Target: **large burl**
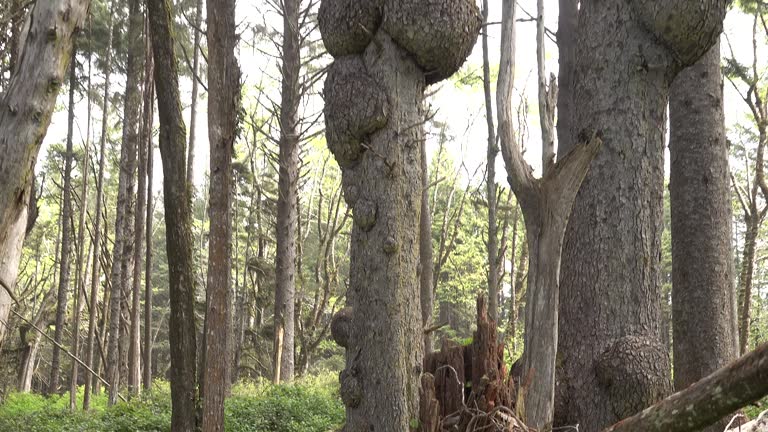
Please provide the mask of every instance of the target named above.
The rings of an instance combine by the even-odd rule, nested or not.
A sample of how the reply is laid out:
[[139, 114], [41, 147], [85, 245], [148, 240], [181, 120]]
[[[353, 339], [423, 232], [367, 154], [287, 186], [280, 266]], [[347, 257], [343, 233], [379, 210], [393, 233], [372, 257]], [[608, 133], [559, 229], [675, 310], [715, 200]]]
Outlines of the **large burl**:
[[458, 70], [471, 52], [480, 31], [481, 17], [474, 0], [321, 0], [318, 22], [326, 49], [335, 57], [324, 86], [326, 133], [327, 144], [343, 172], [342, 186], [347, 203], [353, 210], [349, 289], [346, 308], [335, 317], [332, 326], [334, 339], [347, 349], [346, 367], [340, 377], [342, 398], [347, 408], [346, 431], [404, 432], [417, 426], [423, 345], [418, 276], [418, 233], [422, 172], [420, 163], [426, 113], [423, 104], [425, 88], [450, 76]]

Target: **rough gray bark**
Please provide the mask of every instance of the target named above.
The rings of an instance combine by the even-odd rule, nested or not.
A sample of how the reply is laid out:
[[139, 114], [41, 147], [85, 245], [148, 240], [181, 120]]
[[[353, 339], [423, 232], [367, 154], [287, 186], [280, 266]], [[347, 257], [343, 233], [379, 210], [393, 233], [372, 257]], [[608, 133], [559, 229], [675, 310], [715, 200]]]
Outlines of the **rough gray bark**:
[[697, 432], [716, 422], [724, 416], [760, 399], [768, 393], [768, 344], [763, 344], [754, 351], [720, 369], [681, 391], [629, 418], [625, 419], [606, 429], [602, 432], [628, 432], [632, 431], [655, 432]]
[[274, 382], [292, 381], [294, 372], [294, 330], [298, 210], [297, 206], [299, 158], [298, 112], [300, 100], [299, 78], [301, 67], [299, 23], [300, 15], [300, 0], [286, 0], [282, 3], [283, 27], [282, 64], [282, 98], [280, 111], [279, 174], [277, 208], [277, 230], [275, 313], [275, 347]]
[[[95, 370], [95, 348], [98, 341], [96, 333], [97, 317], [97, 300], [99, 288], [99, 271], [101, 263], [101, 233], [103, 190], [106, 149], [106, 142], [108, 130], [109, 96], [110, 80], [112, 57], [112, 39], [113, 35], [112, 28], [112, 13], [114, 6], [113, 1], [110, 5], [110, 12], [108, 20], [108, 38], [106, 51], [104, 92], [102, 106], [101, 133], [99, 147], [99, 163], [97, 185], [93, 235], [93, 255], [90, 291], [90, 300], [89, 323], [85, 363]], [[90, 407], [92, 388], [92, 375], [86, 373], [84, 387], [83, 409], [87, 411]]]
[[560, 327], [563, 331], [558, 348], [559, 363], [563, 366], [558, 381], [564, 413], [558, 419], [568, 424], [579, 423], [585, 431], [598, 430], [640, 410], [660, 399], [670, 391], [667, 348], [660, 344], [660, 280], [659, 269], [662, 223], [663, 151], [666, 107], [670, 82], [681, 68], [694, 62], [711, 48], [721, 32], [727, 1], [608, 0], [603, 2], [581, 2], [573, 100], [579, 102], [579, 109], [574, 109], [569, 139], [598, 132], [606, 145], [594, 162], [575, 203], [566, 236], [563, 256]]
[[[0, 191], [0, 279], [11, 288], [15, 286], [27, 220], [27, 206], [33, 175], [33, 169], [55, 105], [56, 99], [70, 61], [72, 46], [72, 35], [84, 22], [89, 0], [61, 0], [35, 3], [28, 20], [30, 24], [15, 65], [15, 70], [0, 103], [7, 109], [0, 110], [0, 152], [3, 156], [0, 166], [0, 178], [4, 178]], [[0, 322], [7, 322], [12, 300], [11, 295], [4, 290], [0, 290]], [[5, 324], [0, 324], [0, 345], [4, 340], [6, 329]]]
[[117, 403], [117, 396], [121, 381], [125, 381], [126, 376], [121, 376], [126, 365], [122, 364], [126, 358], [126, 351], [130, 342], [122, 338], [122, 329], [128, 327], [128, 323], [122, 323], [123, 315], [128, 320], [127, 311], [128, 295], [132, 290], [134, 259], [134, 238], [133, 229], [135, 205], [134, 194], [136, 176], [137, 150], [139, 142], [139, 126], [141, 118], [141, 96], [140, 85], [143, 66], [143, 42], [142, 38], [143, 20], [139, 0], [129, 0], [128, 52], [124, 101], [122, 143], [117, 204], [116, 229], [112, 268], [108, 351], [107, 380], [111, 384], [109, 394], [109, 404]]
[[[335, 58], [325, 82], [325, 114], [328, 145], [342, 169], [344, 196], [353, 211], [353, 221], [348, 305], [334, 321], [331, 332], [338, 343], [347, 348], [346, 369], [340, 374], [341, 396], [346, 407], [347, 421], [343, 431], [379, 430], [389, 432], [400, 432], [416, 429], [419, 416], [419, 389], [423, 358], [423, 332], [417, 273], [422, 170], [420, 157], [426, 111], [423, 106], [425, 86], [448, 77], [461, 66], [476, 41], [481, 23], [479, 12], [473, 1], [439, 1], [428, 4], [415, 0], [362, 1], [340, 0], [322, 0], [318, 19], [325, 46]], [[363, 38], [347, 22], [370, 23]]]
[[[489, 319], [498, 323], [499, 301], [499, 290], [498, 251], [499, 253], [497, 226], [497, 201], [495, 175], [496, 177], [495, 163], [499, 150], [496, 138], [495, 124], [493, 114], [493, 102], [491, 86], [489, 52], [488, 41], [488, 32], [484, 30], [482, 34], [483, 62], [483, 86], [484, 90], [487, 130], [486, 189], [486, 195], [488, 210], [488, 233], [487, 246], [488, 268], [487, 279]], [[482, 11], [484, 24], [488, 22], [489, 8], [488, 0], [483, 0], [483, 7]]]
[[[519, 389], [517, 410], [523, 413], [527, 425], [540, 429], [550, 426], [553, 420], [555, 384], [555, 352], [558, 341], [558, 305], [560, 260], [563, 238], [573, 202], [592, 160], [600, 149], [601, 141], [593, 136], [554, 163], [553, 149], [544, 141], [542, 151], [545, 159], [542, 179], [534, 179], [514, 135], [511, 99], [513, 88], [515, 45], [515, 3], [511, 0], [504, 0], [502, 4], [502, 27], [501, 56], [497, 92], [497, 102], [501, 148], [510, 184], [520, 204], [525, 221], [529, 260], [528, 284], [526, 302], [524, 350], [522, 361], [522, 382], [527, 383]], [[546, 105], [552, 101], [549, 90], [543, 89], [538, 94], [546, 100], [540, 100], [540, 110], [547, 112], [542, 125], [543, 136], [553, 137], [551, 124], [555, 107]], [[543, 27], [539, 29], [540, 59], [543, 59]]]
[[192, 220], [190, 190], [186, 181], [186, 169], [185, 160], [177, 156], [185, 154], [186, 134], [181, 108], [178, 80], [178, 69], [172, 30], [172, 8], [169, 0], [148, 0], [147, 4], [155, 65], [154, 73], [160, 123], [159, 143], [163, 167], [163, 183], [166, 231], [166, 245], [169, 267], [170, 314], [169, 323], [169, 338], [171, 349], [171, 391], [172, 409], [171, 432], [187, 432], [196, 429], [196, 329], [194, 309], [195, 297], [193, 241], [191, 227]]
[[68, 118], [68, 124], [65, 155], [64, 154], [65, 165], [63, 175], [63, 183], [61, 215], [62, 220], [61, 231], [61, 252], [60, 269], [56, 307], [54, 339], [55, 343], [52, 349], [50, 376], [46, 393], [51, 394], [58, 392], [60, 377], [60, 351], [59, 346], [62, 342], [70, 283], [72, 248], [72, 226], [70, 222], [72, 218], [72, 179], [73, 140], [75, 111], [76, 73], [76, 48], [72, 48], [72, 60], [70, 64]]
[[236, 34], [235, 0], [208, 0], [207, 11], [209, 58], [208, 85], [209, 89], [208, 116], [210, 151], [210, 198], [209, 215], [210, 223], [205, 322], [205, 367], [203, 378], [206, 392], [202, 395], [203, 403], [202, 432], [224, 431], [224, 403], [230, 379], [231, 296], [232, 206], [233, 183], [232, 158], [238, 125], [240, 104], [240, 72], [235, 55], [238, 38]]
[[[682, 390], [735, 359], [738, 352], [738, 335], [736, 331], [736, 298], [732, 275], [731, 250], [731, 197], [723, 102], [723, 83], [720, 67], [720, 46], [718, 42], [701, 60], [678, 75], [670, 91], [670, 143], [671, 169], [670, 191], [672, 242], [672, 295], [674, 343], [674, 383], [676, 391]], [[705, 430], [713, 432], [721, 432], [727, 424], [727, 418]]]
[[576, 39], [578, 24], [578, 16], [579, 0], [559, 0], [559, 14], [557, 36], [557, 42], [559, 54], [559, 62], [557, 112], [557, 136], [559, 148], [568, 149], [572, 147], [570, 143], [572, 129], [571, 125], [574, 107], [573, 93], [574, 87], [574, 73], [576, 50]]

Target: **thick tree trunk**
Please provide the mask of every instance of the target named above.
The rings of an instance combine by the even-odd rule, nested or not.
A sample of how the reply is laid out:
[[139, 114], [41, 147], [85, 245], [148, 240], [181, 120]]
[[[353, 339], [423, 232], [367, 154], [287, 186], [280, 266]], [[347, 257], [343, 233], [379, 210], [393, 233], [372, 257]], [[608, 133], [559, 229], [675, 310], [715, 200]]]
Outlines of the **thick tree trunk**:
[[[0, 178], [4, 179], [0, 191], [0, 278], [11, 289], [15, 286], [27, 218], [27, 207], [35, 162], [48, 126], [60, 87], [71, 58], [74, 31], [84, 23], [89, 0], [61, 0], [35, 3], [29, 19], [30, 26], [16, 65], [15, 71], [0, 103], [8, 109], [0, 110], [0, 152], [3, 156], [3, 161], [0, 165]], [[7, 322], [12, 300], [10, 294], [0, 289], [0, 322]], [[0, 345], [4, 340], [6, 329], [4, 324], [0, 324]]]
[[720, 369], [688, 387], [649, 408], [606, 429], [602, 432], [628, 432], [632, 431], [655, 432], [699, 432], [716, 422], [724, 416], [760, 399], [768, 393], [768, 344], [764, 344], [736, 361]]
[[50, 377], [47, 390], [48, 395], [58, 392], [60, 377], [60, 350], [58, 344], [62, 344], [62, 339], [66, 316], [71, 267], [72, 226], [71, 222], [72, 214], [72, 184], [71, 179], [72, 175], [73, 141], [75, 110], [76, 74], [76, 48], [72, 48], [72, 61], [70, 62], [68, 118], [68, 124], [66, 144], [65, 163], [63, 175], [63, 182], [61, 216], [62, 220], [61, 231], [61, 257], [55, 321], [54, 344], [52, 351]]
[[298, 213], [297, 202], [298, 188], [299, 150], [298, 112], [300, 100], [299, 77], [301, 71], [300, 40], [299, 28], [300, 0], [284, 0], [283, 5], [282, 90], [282, 99], [280, 112], [279, 179], [277, 207], [277, 233], [275, 315], [275, 359], [279, 359], [279, 365], [275, 363], [275, 382], [292, 381], [294, 372], [294, 315], [296, 272], [297, 223]]
[[559, 15], [557, 35], [557, 43], [559, 54], [559, 63], [557, 113], [557, 136], [560, 149], [569, 149], [573, 146], [569, 142], [572, 138], [572, 118], [574, 114], [574, 103], [573, 96], [576, 49], [577, 43], [576, 39], [578, 23], [579, 0], [559, 0]]
[[[736, 333], [735, 300], [731, 259], [731, 196], [723, 105], [722, 78], [720, 67], [720, 46], [718, 42], [699, 62], [683, 71], [676, 79], [670, 93], [670, 140], [671, 172], [670, 189], [672, 233], [672, 271], [673, 287], [672, 296], [674, 343], [674, 385], [676, 390], [682, 390], [737, 358], [738, 337]], [[721, 432], [727, 424], [727, 418], [705, 430], [713, 432]]]
[[121, 383], [126, 377], [123, 373], [127, 368], [125, 363], [127, 347], [133, 341], [122, 339], [122, 335], [128, 336], [124, 330], [128, 328], [128, 323], [122, 319], [129, 319], [128, 308], [128, 296], [132, 288], [134, 260], [134, 194], [136, 175], [137, 150], [139, 143], [139, 125], [141, 118], [141, 96], [140, 85], [143, 66], [143, 43], [142, 38], [143, 20], [139, 0], [129, 0], [128, 54], [124, 103], [122, 145], [118, 196], [115, 247], [111, 280], [112, 286], [110, 304], [111, 313], [109, 330], [107, 380], [110, 384], [109, 399], [110, 404], [117, 403], [117, 394]]
[[224, 431], [224, 401], [230, 381], [231, 299], [231, 261], [233, 173], [232, 168], [232, 157], [237, 132], [240, 101], [240, 73], [235, 54], [237, 42], [235, 14], [235, 0], [208, 0], [207, 8], [208, 14], [209, 80], [208, 118], [210, 149], [210, 200], [209, 215], [210, 223], [206, 302], [205, 362], [202, 426], [203, 432]]
[[144, 103], [143, 126], [145, 145], [147, 150], [146, 171], [147, 178], [146, 191], [146, 227], [145, 238], [146, 242], [145, 261], [144, 327], [143, 366], [143, 390], [150, 390], [152, 385], [152, 285], [151, 281], [152, 271], [152, 240], [154, 212], [153, 195], [153, 168], [154, 152], [153, 135], [154, 105], [155, 97], [153, 76], [154, 72], [154, 60], [152, 54], [151, 39], [149, 35], [149, 22], [147, 16], [145, 22], [146, 33], [145, 40]]
[[420, 375], [423, 367], [423, 332], [417, 273], [421, 190], [423, 173], [420, 158], [425, 113], [423, 102], [426, 85], [449, 77], [461, 66], [476, 41], [481, 24], [480, 14], [473, 1], [436, 1], [428, 7], [415, 0], [384, 1], [383, 12], [372, 2], [360, 2], [355, 23], [344, 21], [349, 8], [346, 1], [322, 0], [318, 20], [326, 48], [336, 57], [325, 83], [325, 114], [328, 145], [342, 169], [344, 197], [353, 211], [349, 289], [346, 308], [334, 320], [332, 331], [335, 341], [347, 348], [346, 368], [340, 375], [342, 399], [346, 407], [347, 421], [344, 431], [376, 430], [394, 432], [414, 430], [418, 424]]
[[[106, 51], [104, 92], [102, 104], [102, 111], [98, 177], [96, 181], [97, 185], [93, 235], [93, 256], [90, 292], [89, 326], [85, 361], [86, 365], [94, 369], [98, 369], [95, 365], [98, 361], [94, 356], [96, 346], [99, 342], [96, 334], [99, 284], [99, 271], [101, 263], [101, 233], [103, 190], [109, 110], [109, 94], [112, 53], [112, 12], [115, 4], [110, 2], [110, 12], [108, 20], [108, 38]], [[87, 411], [90, 407], [92, 388], [92, 374], [86, 374], [84, 387], [83, 409]]]
[[721, 31], [727, 1], [646, 0], [638, 1], [609, 0], [601, 3], [581, 2], [573, 97], [581, 106], [573, 112], [573, 129], [568, 135], [571, 144], [580, 136], [597, 133], [604, 139], [605, 148], [595, 160], [576, 201], [566, 235], [562, 268], [559, 358], [563, 367], [558, 379], [564, 413], [559, 419], [567, 424], [579, 423], [585, 431], [598, 430], [640, 410], [665, 396], [670, 390], [667, 348], [660, 343], [660, 257], [662, 224], [663, 150], [667, 99], [670, 81], [682, 67], [693, 63], [711, 48]]
[[169, 266], [170, 315], [169, 322], [169, 337], [171, 348], [171, 392], [172, 406], [171, 431], [176, 432], [187, 432], [195, 429], [196, 379], [196, 328], [194, 310], [195, 294], [191, 223], [191, 206], [190, 191], [186, 181], [186, 168], [184, 159], [177, 156], [185, 153], [185, 127], [181, 110], [178, 80], [178, 70], [172, 34], [172, 11], [170, 0], [147, 0], [155, 65], [154, 72], [160, 122], [160, 147], [164, 176], [163, 183], [166, 227], [166, 244]]

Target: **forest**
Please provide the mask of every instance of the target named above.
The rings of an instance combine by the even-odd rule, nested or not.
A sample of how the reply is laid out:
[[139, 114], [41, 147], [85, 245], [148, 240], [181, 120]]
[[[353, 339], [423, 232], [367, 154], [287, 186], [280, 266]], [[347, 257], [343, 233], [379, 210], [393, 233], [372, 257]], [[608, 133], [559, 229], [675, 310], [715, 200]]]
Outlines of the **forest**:
[[768, 3], [758, 0], [1, 0], [0, 5], [0, 432], [221, 432], [689, 432], [768, 431], [768, 42]]

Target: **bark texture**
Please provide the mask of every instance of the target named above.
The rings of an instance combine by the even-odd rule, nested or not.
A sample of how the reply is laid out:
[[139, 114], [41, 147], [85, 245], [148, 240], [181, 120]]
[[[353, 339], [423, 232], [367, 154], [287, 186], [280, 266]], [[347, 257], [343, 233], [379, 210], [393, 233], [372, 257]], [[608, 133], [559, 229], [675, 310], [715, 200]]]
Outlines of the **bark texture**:
[[[573, 127], [566, 142], [573, 143], [578, 136], [599, 133], [605, 143], [604, 149], [595, 160], [575, 203], [564, 246], [560, 301], [562, 337], [558, 346], [558, 364], [562, 365], [558, 380], [564, 412], [560, 419], [565, 424], [579, 424], [586, 431], [598, 430], [657, 401], [670, 390], [667, 349], [660, 344], [660, 257], [662, 222], [663, 152], [666, 106], [670, 82], [682, 68], [694, 62], [711, 48], [720, 33], [727, 1], [608, 0], [604, 2], [582, 2], [580, 7], [573, 98], [583, 106], [573, 112]], [[621, 364], [620, 368], [611, 370], [611, 364]]]
[[[696, 64], [684, 70], [676, 79], [670, 93], [670, 135], [671, 179], [670, 183], [672, 246], [672, 279], [674, 385], [676, 390], [682, 390], [735, 359], [738, 352], [738, 336], [736, 328], [736, 299], [731, 260], [731, 197], [723, 102], [723, 83], [720, 67], [720, 47], [719, 42]], [[721, 432], [728, 423], [727, 418], [705, 430], [713, 432]]]
[[758, 400], [768, 394], [768, 344], [763, 344], [754, 351], [679, 392], [629, 418], [625, 419], [606, 429], [602, 432], [628, 432], [632, 431], [655, 432], [697, 432], [716, 422], [724, 416]]
[[149, 33], [149, 23], [146, 17], [145, 55], [144, 100], [143, 128], [145, 144], [147, 149], [146, 171], [147, 177], [145, 238], [146, 242], [145, 263], [144, 326], [144, 332], [142, 384], [145, 390], [150, 390], [152, 385], [152, 293], [152, 285], [151, 281], [152, 269], [152, 241], [154, 208], [153, 199], [153, 174], [154, 148], [153, 139], [154, 105], [155, 97], [153, 76], [154, 72], [154, 64], [151, 41]]
[[205, 368], [204, 372], [205, 392], [203, 399], [202, 431], [207, 432], [224, 431], [224, 402], [230, 379], [231, 296], [231, 257], [233, 176], [232, 167], [232, 157], [237, 133], [240, 104], [240, 71], [234, 54], [237, 42], [234, 0], [208, 0], [208, 38], [209, 56], [208, 85], [209, 89], [208, 116], [210, 151], [210, 202], [209, 213], [210, 225], [206, 301]]
[[[33, 175], [33, 171], [41, 144], [49, 124], [59, 90], [64, 79], [71, 57], [73, 34], [84, 22], [89, 0], [60, 0], [36, 3], [30, 13], [29, 26], [21, 51], [15, 64], [15, 71], [0, 101], [0, 138], [0, 176], [3, 180], [0, 190], [0, 279], [11, 288], [15, 286], [27, 220], [27, 208]], [[0, 322], [7, 322], [12, 300], [11, 295], [4, 290], [0, 290]], [[5, 337], [6, 329], [5, 324], [0, 324], [0, 345]]]
[[280, 112], [279, 171], [277, 209], [277, 228], [275, 315], [275, 349], [274, 382], [292, 381], [294, 373], [295, 309], [298, 212], [299, 145], [298, 114], [300, 99], [299, 77], [301, 70], [301, 44], [299, 31], [300, 7], [300, 0], [285, 0], [283, 4], [282, 87]]
[[[373, 37], [371, 44], [356, 44], [355, 31], [346, 32], [341, 19], [350, 2], [339, 0], [322, 0], [319, 19], [322, 35], [342, 38], [344, 46], [356, 45], [347, 56], [337, 56], [329, 71], [324, 90], [328, 145], [343, 170], [344, 198], [353, 210], [353, 220], [348, 308], [340, 316], [349, 325], [333, 325], [334, 338], [347, 348], [346, 367], [340, 375], [342, 397], [347, 413], [346, 432], [373, 430], [396, 432], [413, 430], [418, 426], [423, 347], [422, 319], [417, 275], [422, 182], [421, 147], [424, 136], [425, 111], [423, 101], [426, 84], [451, 75], [464, 61], [477, 37], [480, 26], [479, 12], [472, 1], [436, 1], [426, 4], [412, 0], [363, 1], [359, 10], [369, 11], [360, 22], [374, 22], [383, 11], [384, 21], [380, 27], [368, 29]], [[345, 327], [349, 332], [336, 332]]]
[[171, 4], [169, 0], [147, 0], [155, 66], [154, 73], [160, 123], [159, 143], [164, 173], [163, 182], [166, 231], [166, 245], [169, 267], [170, 314], [169, 321], [169, 337], [171, 348], [171, 392], [172, 406], [171, 431], [176, 432], [187, 432], [196, 429], [195, 407], [196, 403], [196, 328], [194, 310], [195, 292], [192, 244], [190, 191], [186, 181], [186, 161], [178, 156], [185, 154], [186, 132], [181, 110], [178, 80], [178, 66], [175, 54]]

